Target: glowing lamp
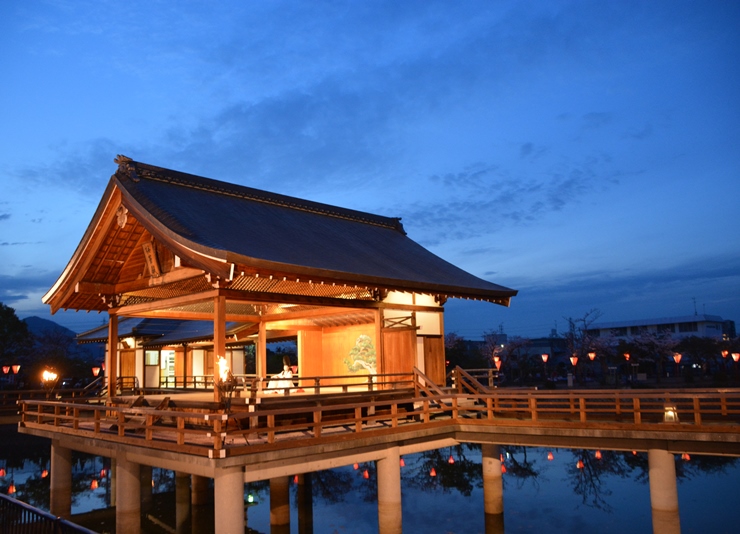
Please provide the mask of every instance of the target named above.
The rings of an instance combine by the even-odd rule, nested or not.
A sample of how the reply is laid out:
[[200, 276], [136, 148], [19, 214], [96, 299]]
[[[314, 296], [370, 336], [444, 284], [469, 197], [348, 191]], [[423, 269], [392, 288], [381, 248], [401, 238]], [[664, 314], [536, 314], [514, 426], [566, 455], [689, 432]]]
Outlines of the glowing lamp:
[[545, 363], [547, 362], [549, 358], [549, 354], [545, 353], [544, 352], [541, 356], [543, 362]]
[[448, 461], [449, 464], [454, 464], [455, 462], [454, 457], [451, 455], [450, 454]]
[[583, 461], [579, 459], [576, 465], [577, 468], [579, 469], [583, 469], [584, 467], [584, 463]]
[[673, 358], [676, 364], [679, 364], [682, 358], [682, 354], [678, 353], [674, 353]]
[[359, 465], [358, 463], [354, 463], [354, 465], [353, 466], [355, 470], [358, 470], [359, 469]]
[[502, 474], [505, 474], [507, 471], [506, 467], [503, 463], [501, 466], [501, 470]]
[[431, 468], [429, 475], [432, 477], [436, 477], [437, 475], [436, 470], [435, 468]]
[[98, 377], [100, 373], [101, 369], [101, 367], [97, 366], [93, 367], [92, 368], [92, 372], [95, 377]]
[[47, 469], [43, 469], [41, 473], [41, 478], [45, 478], [48, 477], [48, 471]]
[[578, 357], [576, 356], [571, 356], [570, 359], [571, 364], [575, 367], [576, 366], [578, 361]]
[[497, 370], [500, 370], [502, 364], [501, 360], [499, 360], [495, 362], [495, 363]]
[[400, 467], [404, 467], [405, 465], [405, 460], [402, 458], [400, 458]]
[[0, 468], [0, 478], [5, 477], [7, 473], [5, 469], [6, 468]]
[[671, 423], [678, 423], [679, 419], [676, 406], [674, 405], [664, 405], [664, 422]]
[[11, 495], [16, 493], [16, 486], [12, 483], [11, 483], [8, 489], [8, 494]]
[[630, 354], [628, 353], [624, 353], [625, 360], [628, 361], [630, 360]]
[[732, 358], [736, 364], [739, 360], [740, 362], [740, 353], [732, 353]]
[[602, 454], [600, 450], [597, 450], [595, 453], [595, 457], [597, 460], [601, 460], [602, 458]]
[[592, 351], [588, 353], [588, 356], [591, 361], [595, 361], [594, 360], [596, 356], [596, 353]]
[[93, 479], [91, 482], [90, 489], [94, 490], [98, 488], [99, 486], [98, 480], [97, 479]]
[[552, 461], [554, 458], [554, 456], [552, 452], [548, 452], [547, 457], [548, 461]]
[[4, 366], [3, 365], [2, 369], [5, 374], [8, 374], [10, 371], [10, 366], [6, 366], [8, 365]]
[[723, 358], [726, 358], [728, 356], [729, 352], [727, 350], [723, 350], [722, 352], [721, 350], [721, 354]]
[[[16, 374], [19, 372], [21, 365], [20, 365], [17, 364], [12, 366], [13, 373]], [[733, 356], [734, 358], [734, 355]]]
[[690, 459], [690, 455], [687, 453], [683, 453], [682, 456], [682, 460], [687, 461], [691, 460]]
[[369, 472], [366, 468], [363, 473], [363, 478], [365, 479], [369, 479]]

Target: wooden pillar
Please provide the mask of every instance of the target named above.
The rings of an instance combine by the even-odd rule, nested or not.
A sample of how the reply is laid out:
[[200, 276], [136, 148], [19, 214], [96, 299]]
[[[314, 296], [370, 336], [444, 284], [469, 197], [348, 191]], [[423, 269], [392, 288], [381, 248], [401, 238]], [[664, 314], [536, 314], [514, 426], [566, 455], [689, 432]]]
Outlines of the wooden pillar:
[[271, 534], [290, 534], [290, 512], [289, 489], [289, 478], [285, 476], [270, 479], [270, 514]]
[[108, 385], [108, 397], [114, 397], [116, 394], [116, 385], [118, 374], [118, 315], [109, 314], [108, 349], [108, 357], [105, 371], [107, 375]]
[[297, 498], [298, 520], [298, 534], [313, 534], [313, 517], [312, 494], [312, 484], [311, 473], [298, 475]]
[[377, 472], [378, 506], [379, 534], [402, 534], [401, 479], [400, 472], [400, 450], [397, 446], [388, 449], [385, 457], [376, 461]]
[[116, 467], [116, 482], [117, 486], [115, 507], [116, 505], [116, 532], [124, 532], [127, 534], [140, 534], [141, 530], [140, 513], [141, 515], [140, 500], [140, 475], [139, 464], [129, 461], [124, 454], [117, 456]]
[[673, 454], [665, 450], [649, 449], [648, 454], [649, 480], [653, 529], [653, 534], [680, 534], [680, 523], [675, 463]]
[[214, 520], [215, 532], [219, 534], [243, 534], [245, 530], [244, 497], [244, 475], [240, 466], [234, 467], [217, 469], [216, 475], [214, 479]]
[[266, 324], [264, 321], [260, 321], [259, 325], [258, 338], [256, 349], [256, 376], [264, 378], [267, 376], [266, 365], [266, 357], [267, 353], [266, 348], [266, 341], [267, 337], [266, 332]]
[[482, 444], [482, 463], [484, 498], [485, 530], [486, 534], [503, 534], [504, 530], [503, 482], [500, 456], [501, 454], [499, 446], [494, 444]]
[[215, 386], [218, 382], [218, 361], [220, 357], [226, 357], [226, 336], [225, 332], [226, 322], [226, 300], [224, 296], [214, 297], [214, 313], [213, 317], [214, 323], [214, 400], [217, 402], [221, 401], [219, 389]]
[[190, 474], [176, 471], [175, 476], [175, 501], [176, 505], [175, 510], [175, 530], [177, 534], [185, 534], [189, 531], [188, 524], [190, 517], [191, 494], [190, 493]]
[[50, 492], [50, 512], [54, 515], [68, 519], [71, 515], [72, 479], [72, 473], [71, 450], [67, 448], [60, 446], [58, 440], [52, 440], [51, 447], [51, 469]]

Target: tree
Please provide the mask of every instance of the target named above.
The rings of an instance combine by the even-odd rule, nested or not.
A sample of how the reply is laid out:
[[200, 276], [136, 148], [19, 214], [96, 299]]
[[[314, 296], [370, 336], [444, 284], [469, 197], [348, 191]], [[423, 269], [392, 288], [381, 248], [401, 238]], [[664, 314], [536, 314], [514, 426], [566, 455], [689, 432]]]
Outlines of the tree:
[[29, 331], [27, 325], [17, 317], [14, 309], [0, 302], [0, 364], [4, 365], [24, 365], [28, 364], [33, 345], [33, 336]]
[[[579, 318], [575, 319], [567, 318], [568, 327], [568, 331], [563, 334], [566, 344], [566, 348], [571, 356], [577, 357], [579, 361], [583, 362], [588, 357], [588, 353], [595, 350], [595, 339], [590, 332], [592, 324], [600, 318], [602, 314], [600, 310], [596, 309], [592, 309]], [[578, 371], [578, 366], [575, 370]]]
[[632, 339], [632, 344], [635, 348], [639, 359], [646, 360], [654, 364], [656, 375], [656, 381], [659, 383], [663, 374], [665, 360], [673, 355], [677, 342], [669, 332], [652, 332], [648, 331], [644, 332]]

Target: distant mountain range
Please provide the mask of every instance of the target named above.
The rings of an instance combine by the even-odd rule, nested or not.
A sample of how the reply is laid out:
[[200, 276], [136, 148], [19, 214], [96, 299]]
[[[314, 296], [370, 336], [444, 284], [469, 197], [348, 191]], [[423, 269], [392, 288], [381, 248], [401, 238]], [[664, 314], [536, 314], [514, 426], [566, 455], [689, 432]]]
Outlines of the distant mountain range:
[[77, 334], [73, 331], [50, 320], [35, 316], [24, 318], [23, 320], [27, 325], [30, 332], [35, 336], [40, 336], [52, 332], [58, 332], [73, 338], [76, 338]]
[[27, 324], [29, 330], [36, 338], [40, 338], [49, 334], [61, 335], [70, 339], [71, 343], [75, 346], [74, 355], [87, 359], [91, 358], [97, 360], [101, 360], [105, 358], [105, 347], [100, 344], [93, 344], [77, 345], [76, 339], [77, 333], [53, 321], [35, 316], [25, 318], [21, 320]]

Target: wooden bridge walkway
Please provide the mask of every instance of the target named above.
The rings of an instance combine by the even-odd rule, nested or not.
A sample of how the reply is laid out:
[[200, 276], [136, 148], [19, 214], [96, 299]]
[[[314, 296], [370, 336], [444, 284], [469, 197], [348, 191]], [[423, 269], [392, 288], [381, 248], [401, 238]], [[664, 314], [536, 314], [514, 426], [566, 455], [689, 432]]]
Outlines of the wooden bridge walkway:
[[671, 390], [517, 390], [488, 388], [463, 371], [456, 377], [454, 388], [438, 388], [418, 372], [406, 386], [367, 391], [262, 397], [256, 404], [253, 399], [234, 399], [227, 411], [222, 403], [182, 399], [174, 395], [163, 404], [161, 398], [140, 398], [136, 406], [131, 399], [115, 398], [104, 404], [91, 404], [73, 399], [62, 401], [30, 400], [20, 401], [21, 412], [20, 431], [49, 437], [66, 436], [214, 459], [293, 450], [336, 443], [360, 448], [391, 440], [407, 442], [446, 437], [461, 441], [527, 445], [633, 450], [646, 448], [658, 441], [663, 449], [697, 453], [740, 455], [740, 389]]

